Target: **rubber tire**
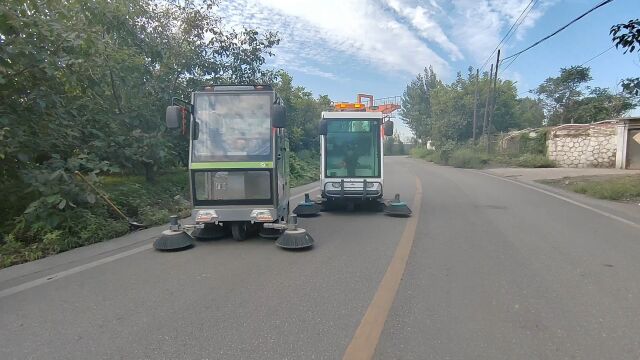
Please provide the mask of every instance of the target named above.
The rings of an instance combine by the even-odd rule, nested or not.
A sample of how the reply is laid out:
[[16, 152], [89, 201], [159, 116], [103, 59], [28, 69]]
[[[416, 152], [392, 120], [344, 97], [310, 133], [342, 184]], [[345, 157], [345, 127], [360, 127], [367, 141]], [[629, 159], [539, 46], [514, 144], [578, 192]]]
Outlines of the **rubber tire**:
[[239, 241], [243, 241], [247, 239], [248, 232], [249, 228], [249, 224], [246, 222], [233, 222], [231, 225], [232, 236], [234, 240]]

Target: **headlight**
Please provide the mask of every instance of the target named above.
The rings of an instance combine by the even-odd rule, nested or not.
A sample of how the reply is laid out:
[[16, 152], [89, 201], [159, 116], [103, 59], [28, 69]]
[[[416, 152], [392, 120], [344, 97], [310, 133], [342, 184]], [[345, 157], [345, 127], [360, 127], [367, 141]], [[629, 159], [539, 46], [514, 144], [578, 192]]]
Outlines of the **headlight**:
[[216, 211], [214, 210], [200, 210], [198, 212], [195, 220], [197, 223], [214, 222], [216, 221], [218, 217]]
[[260, 222], [272, 222], [273, 218], [270, 211], [268, 210], [260, 209], [256, 209], [251, 212], [250, 217], [252, 219], [255, 221]]
[[338, 183], [334, 183], [336, 182], [332, 183], [331, 184], [332, 187], [337, 189], [341, 187], [339, 186], [342, 184]]
[[367, 183], [366, 187], [370, 189], [375, 187], [376, 184], [374, 183]]

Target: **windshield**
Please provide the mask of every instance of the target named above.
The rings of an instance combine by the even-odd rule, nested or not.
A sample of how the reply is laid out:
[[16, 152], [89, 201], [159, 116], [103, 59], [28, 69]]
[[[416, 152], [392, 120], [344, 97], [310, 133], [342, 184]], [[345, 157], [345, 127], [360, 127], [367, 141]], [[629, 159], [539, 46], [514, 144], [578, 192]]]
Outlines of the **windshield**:
[[380, 120], [367, 120], [337, 119], [328, 121], [325, 148], [325, 162], [326, 177], [380, 177]]
[[198, 135], [197, 140], [193, 140], [192, 149], [192, 162], [215, 161], [271, 161], [271, 123], [270, 119], [271, 103], [271, 94], [197, 94], [195, 100], [195, 119], [198, 124]]

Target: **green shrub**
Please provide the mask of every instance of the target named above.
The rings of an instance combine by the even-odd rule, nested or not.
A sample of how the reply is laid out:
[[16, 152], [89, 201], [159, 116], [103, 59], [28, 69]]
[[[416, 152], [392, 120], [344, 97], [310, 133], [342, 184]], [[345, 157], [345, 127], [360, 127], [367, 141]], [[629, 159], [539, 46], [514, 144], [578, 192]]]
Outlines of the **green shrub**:
[[450, 156], [449, 161], [449, 165], [460, 168], [467, 168], [480, 169], [484, 167], [489, 162], [489, 158], [486, 154], [482, 153], [470, 148], [461, 148], [453, 151]]
[[520, 167], [535, 168], [551, 168], [556, 167], [555, 162], [549, 159], [544, 155], [536, 154], [526, 154], [521, 156], [515, 160], [515, 165]]
[[535, 154], [542, 155], [546, 154], [546, 147], [548, 131], [546, 129], [536, 133], [535, 137], [531, 137], [528, 133], [522, 134], [519, 139], [520, 143], [520, 152], [527, 154]]
[[434, 150], [430, 150], [424, 147], [418, 146], [415, 147], [410, 150], [410, 156], [414, 158], [423, 159], [423, 160], [432, 161], [435, 152]]
[[316, 153], [305, 152], [299, 156], [295, 153], [291, 153], [289, 166], [290, 180], [290, 187], [296, 187], [319, 180], [320, 170], [320, 156]]
[[[0, 241], [0, 268], [34, 260], [78, 247], [121, 236], [128, 232], [128, 223], [120, 218], [100, 199], [96, 199], [93, 203], [60, 207], [42, 203], [38, 211], [47, 211], [47, 215], [55, 218], [56, 222], [46, 221], [27, 213], [17, 217], [12, 230], [3, 243]], [[126, 215], [148, 225], [167, 223], [169, 214], [190, 215], [190, 203], [186, 200], [188, 192], [188, 172], [184, 169], [175, 169], [157, 177], [155, 183], [147, 183], [142, 176], [110, 176], [102, 178], [103, 188], [113, 202], [124, 211]]]

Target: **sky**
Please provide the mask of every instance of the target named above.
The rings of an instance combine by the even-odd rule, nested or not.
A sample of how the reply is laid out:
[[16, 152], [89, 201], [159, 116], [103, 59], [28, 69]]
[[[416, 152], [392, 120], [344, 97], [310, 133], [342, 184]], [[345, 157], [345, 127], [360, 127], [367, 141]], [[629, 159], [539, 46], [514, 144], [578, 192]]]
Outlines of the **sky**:
[[[401, 95], [410, 81], [426, 67], [431, 66], [442, 80], [452, 81], [458, 71], [466, 74], [468, 66], [481, 67], [486, 63], [495, 62], [495, 56], [492, 52], [531, 0], [227, 0], [220, 3], [220, 14], [230, 28], [246, 27], [278, 32], [282, 42], [274, 49], [275, 55], [267, 60], [267, 67], [285, 70], [293, 76], [294, 83], [305, 87], [316, 95], [325, 94], [335, 101], [355, 101], [356, 93], [368, 93], [378, 98]], [[612, 46], [609, 30], [612, 25], [640, 17], [640, 0], [615, 0], [583, 18], [562, 32], [521, 55], [507, 68], [503, 62], [500, 77], [516, 81], [520, 96], [525, 96], [546, 78], [558, 75], [560, 68], [584, 64], [590, 66], [593, 79], [588, 85], [619, 90], [619, 79], [640, 75], [640, 57], [638, 53], [626, 54]], [[534, 5], [511, 37], [501, 46], [503, 58], [521, 50], [566, 24], [602, 0], [533, 0]], [[411, 136], [407, 128], [399, 124], [398, 129], [404, 138]], [[592, 58], [608, 49], [602, 56]]]

